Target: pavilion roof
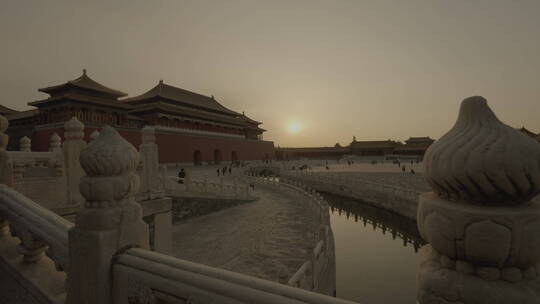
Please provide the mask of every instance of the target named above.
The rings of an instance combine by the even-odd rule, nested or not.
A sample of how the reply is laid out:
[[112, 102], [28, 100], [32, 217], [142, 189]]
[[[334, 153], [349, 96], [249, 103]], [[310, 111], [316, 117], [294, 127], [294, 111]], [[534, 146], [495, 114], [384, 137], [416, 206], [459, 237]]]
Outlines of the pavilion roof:
[[68, 88], [72, 86], [80, 88], [87, 89], [98, 92], [113, 96], [117, 98], [127, 96], [127, 94], [123, 92], [109, 88], [97, 82], [92, 79], [86, 74], [86, 70], [83, 70], [83, 74], [79, 77], [73, 80], [68, 81], [62, 84], [39, 89], [39, 91], [50, 94], [63, 88]]
[[39, 111], [37, 109], [33, 109], [31, 110], [21, 111], [6, 115], [6, 118], [9, 120], [13, 120], [26, 118], [31, 117], [37, 115]]
[[123, 102], [105, 100], [102, 98], [74, 93], [67, 92], [60, 94], [53, 97], [28, 103], [29, 105], [34, 106], [39, 106], [43, 104], [55, 101], [69, 100], [70, 101], [77, 101], [85, 103], [90, 103], [103, 106], [130, 110], [128, 109], [132, 109], [132, 106], [122, 103]]
[[162, 80], [154, 87], [145, 93], [141, 95], [125, 99], [122, 101], [133, 105], [150, 102], [157, 97], [169, 100], [181, 104], [201, 109], [209, 110], [235, 116], [240, 115], [239, 113], [228, 109], [216, 101], [214, 97], [210, 97], [186, 90], [166, 84]]
[[174, 113], [175, 115], [182, 116], [190, 117], [198, 119], [209, 120], [217, 122], [233, 124], [234, 125], [243, 126], [246, 124], [233, 117], [227, 116], [201, 110], [184, 106], [180, 104], [173, 104], [162, 102], [157, 101], [155, 102], [149, 103], [141, 105], [131, 110], [130, 113], [136, 115], [141, 112]]
[[250, 118], [243, 113], [237, 118], [251, 124], [258, 125], [262, 124], [262, 122], [256, 121]]
[[2, 105], [0, 105], [0, 114], [10, 114], [20, 112], [9, 108]]

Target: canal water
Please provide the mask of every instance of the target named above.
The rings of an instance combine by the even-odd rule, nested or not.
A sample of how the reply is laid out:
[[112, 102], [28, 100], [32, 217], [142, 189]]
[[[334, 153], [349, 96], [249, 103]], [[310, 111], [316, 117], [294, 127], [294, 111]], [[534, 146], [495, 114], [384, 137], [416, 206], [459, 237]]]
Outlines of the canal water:
[[384, 210], [372, 207], [358, 201], [325, 195], [330, 205], [331, 223], [335, 239], [336, 263], [336, 285], [337, 297], [369, 304], [416, 304], [416, 278], [418, 259], [418, 250], [424, 243], [419, 235], [414, 221]]

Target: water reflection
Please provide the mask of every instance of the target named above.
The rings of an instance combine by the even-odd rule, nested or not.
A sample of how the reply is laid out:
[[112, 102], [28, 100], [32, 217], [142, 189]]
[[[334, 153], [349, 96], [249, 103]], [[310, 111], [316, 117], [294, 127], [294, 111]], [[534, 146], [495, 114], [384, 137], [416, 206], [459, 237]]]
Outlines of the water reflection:
[[419, 235], [414, 221], [384, 210], [376, 208], [360, 202], [335, 196], [325, 195], [331, 207], [331, 223], [335, 239], [336, 265], [336, 289], [338, 297], [353, 300], [361, 303], [380, 304], [391, 304], [416, 303], [416, 275], [418, 259], [416, 252], [424, 243]]
[[337, 196], [325, 195], [329, 203], [331, 214], [337, 212], [341, 217], [342, 213], [350, 220], [352, 216], [355, 222], [362, 222], [364, 227], [370, 226], [375, 230], [379, 229], [383, 235], [389, 232], [394, 240], [399, 237], [403, 242], [403, 246], [412, 245], [415, 252], [426, 243], [420, 236], [416, 226], [416, 222], [394, 213], [378, 208], [373, 207], [367, 204]]

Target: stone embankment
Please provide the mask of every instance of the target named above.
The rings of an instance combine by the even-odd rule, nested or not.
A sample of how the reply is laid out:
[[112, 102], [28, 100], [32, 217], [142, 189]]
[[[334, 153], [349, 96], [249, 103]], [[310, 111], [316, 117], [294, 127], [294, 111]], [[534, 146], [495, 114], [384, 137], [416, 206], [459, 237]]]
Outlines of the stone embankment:
[[363, 201], [371, 205], [391, 211], [414, 220], [416, 220], [416, 215], [418, 203], [418, 197], [420, 193], [429, 191], [429, 186], [424, 180], [422, 175], [418, 174], [387, 172], [323, 172], [301, 171], [284, 171], [282, 176], [303, 182], [307, 185], [320, 191], [336, 195]]

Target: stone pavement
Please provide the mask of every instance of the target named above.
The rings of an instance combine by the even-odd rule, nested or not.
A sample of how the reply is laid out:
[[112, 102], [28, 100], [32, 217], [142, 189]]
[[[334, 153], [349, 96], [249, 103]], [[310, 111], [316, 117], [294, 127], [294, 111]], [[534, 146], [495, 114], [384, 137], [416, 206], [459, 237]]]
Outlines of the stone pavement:
[[316, 229], [309, 219], [307, 204], [297, 201], [286, 193], [280, 193], [259, 187], [254, 192], [260, 199], [252, 203], [244, 204], [180, 223], [173, 226], [173, 256], [183, 259], [274, 281], [286, 282], [299, 268], [307, 258], [314, 245], [314, 233]]

